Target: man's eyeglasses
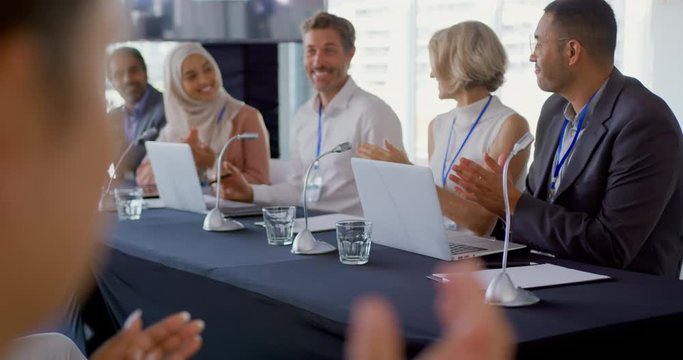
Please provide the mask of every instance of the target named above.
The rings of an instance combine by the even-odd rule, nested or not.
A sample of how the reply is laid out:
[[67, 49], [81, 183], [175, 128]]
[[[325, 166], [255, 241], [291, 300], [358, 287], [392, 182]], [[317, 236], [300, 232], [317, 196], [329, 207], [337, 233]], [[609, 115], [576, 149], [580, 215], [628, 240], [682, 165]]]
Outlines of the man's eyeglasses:
[[544, 43], [555, 41], [559, 42], [560, 41], [565, 41], [572, 40], [569, 38], [560, 38], [553, 40], [540, 40], [533, 35], [530, 35], [529, 41], [531, 53], [535, 53]]

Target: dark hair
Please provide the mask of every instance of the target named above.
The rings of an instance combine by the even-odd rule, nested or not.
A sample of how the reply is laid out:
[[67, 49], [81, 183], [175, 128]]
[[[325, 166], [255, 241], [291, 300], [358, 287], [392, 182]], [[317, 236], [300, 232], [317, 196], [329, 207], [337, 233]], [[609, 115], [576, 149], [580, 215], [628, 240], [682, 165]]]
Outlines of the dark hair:
[[[20, 0], [16, 1], [5, 1], [0, 12], [0, 38], [4, 37], [13, 32], [25, 33], [35, 38], [39, 43], [43, 63], [36, 71], [43, 80], [42, 85], [52, 94], [51, 98], [56, 106], [61, 106], [66, 111], [72, 109], [77, 99], [72, 98], [68, 90], [69, 80], [75, 70], [73, 63], [75, 59], [73, 38], [76, 33], [76, 23], [80, 20], [88, 6], [94, 5], [94, 0]], [[54, 128], [62, 128], [69, 122], [61, 121], [46, 124]], [[69, 118], [63, 115], [62, 119]]]
[[94, 2], [91, 0], [23, 0], [19, 1], [6, 1], [0, 14], [0, 37], [16, 30], [28, 32], [43, 41], [42, 45], [50, 67], [45, 75], [53, 78], [58, 76], [64, 70], [61, 66], [65, 64], [71, 53], [71, 45], [75, 19], [84, 11], [85, 5]]
[[613, 62], [616, 45], [617, 27], [614, 12], [608, 3], [603, 0], [555, 0], [545, 7], [544, 12], [553, 14], [553, 23], [559, 31], [565, 32], [559, 36], [566, 36], [577, 39], [597, 60]]
[[117, 48], [110, 53], [107, 58], [107, 74], [111, 79], [109, 67], [113, 58], [118, 55], [126, 55], [131, 56], [137, 59], [145, 72], [147, 72], [147, 69], [145, 61], [142, 55], [138, 49], [131, 47], [124, 47], [126, 46]]
[[355, 30], [352, 24], [347, 19], [322, 11], [317, 13], [303, 22], [300, 29], [302, 34], [303, 35], [311, 30], [318, 29], [333, 29], [337, 31], [341, 38], [343, 46], [346, 52], [355, 47]]

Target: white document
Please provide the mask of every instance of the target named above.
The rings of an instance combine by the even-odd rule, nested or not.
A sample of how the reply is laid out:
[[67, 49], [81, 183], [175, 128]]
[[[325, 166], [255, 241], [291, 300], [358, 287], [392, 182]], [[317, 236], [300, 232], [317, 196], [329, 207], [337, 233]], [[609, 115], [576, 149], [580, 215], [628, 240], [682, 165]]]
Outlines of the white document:
[[[311, 232], [315, 232], [331, 230], [335, 230], [337, 221], [346, 220], [361, 220], [359, 217], [345, 214], [338, 213], [330, 214], [316, 216], [308, 216], [308, 227]], [[294, 224], [294, 232], [298, 233], [303, 230], [304, 226], [304, 218], [296, 218]]]
[[147, 199], [143, 199], [143, 207], [146, 209], [157, 209], [164, 208], [165, 206], [163, 202], [160, 198], [151, 198]]
[[[511, 267], [506, 270], [516, 286], [528, 289], [532, 288], [550, 286], [610, 279], [608, 276], [581, 271], [551, 264], [540, 264], [527, 266]], [[494, 277], [503, 270], [499, 269], [488, 269], [475, 272], [475, 274], [484, 290]], [[427, 278], [442, 282], [448, 282], [449, 274], [433, 274]]]
[[[221, 202], [221, 209], [244, 209], [254, 207], [254, 204], [235, 201], [222, 199]], [[143, 203], [147, 209], [153, 209], [164, 208], [165, 206], [164, 202], [159, 198], [151, 198], [149, 199], [144, 199]], [[212, 208], [214, 207], [216, 198], [212, 195], [204, 194], [204, 200], [207, 205], [207, 207]]]
[[[223, 199], [220, 201], [221, 209], [231, 209], [250, 208], [255, 206], [254, 204]], [[203, 194], [204, 201], [207, 205], [207, 207], [211, 208], [215, 207], [216, 197], [208, 194]]]

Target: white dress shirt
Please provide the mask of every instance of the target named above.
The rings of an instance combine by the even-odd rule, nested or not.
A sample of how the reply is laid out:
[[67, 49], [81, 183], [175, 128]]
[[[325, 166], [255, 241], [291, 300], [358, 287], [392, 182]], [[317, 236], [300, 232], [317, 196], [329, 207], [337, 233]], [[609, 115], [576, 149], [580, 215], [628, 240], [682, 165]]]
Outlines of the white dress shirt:
[[[321, 154], [346, 141], [350, 142], [353, 149], [344, 153], [328, 155], [319, 162], [320, 172], [323, 180], [322, 191], [318, 201], [307, 203], [310, 209], [362, 216], [362, 210], [351, 166], [350, 159], [355, 156], [359, 145], [365, 143], [383, 145], [385, 139], [402, 148], [402, 133], [399, 119], [392, 109], [378, 97], [363, 90], [349, 77], [345, 84], [323, 111], [322, 118]], [[286, 182], [273, 185], [253, 185], [254, 203], [274, 205], [301, 205], [303, 185], [306, 170], [315, 158], [318, 135], [318, 113], [320, 98], [317, 94], [298, 109], [292, 128], [292, 138], [290, 152], [290, 174]]]

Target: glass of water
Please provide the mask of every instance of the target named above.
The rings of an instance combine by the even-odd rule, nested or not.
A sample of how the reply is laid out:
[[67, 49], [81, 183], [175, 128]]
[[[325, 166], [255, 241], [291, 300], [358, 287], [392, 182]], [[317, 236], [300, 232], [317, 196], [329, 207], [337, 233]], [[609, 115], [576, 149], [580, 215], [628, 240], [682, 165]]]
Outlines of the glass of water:
[[368, 221], [358, 220], [345, 220], [336, 223], [336, 233], [338, 245], [340, 262], [344, 264], [355, 265], [361, 265], [368, 262], [371, 245], [372, 223]]
[[118, 188], [114, 190], [118, 217], [119, 220], [136, 220], [140, 219], [143, 205], [143, 188], [135, 187], [133, 188]]
[[293, 241], [293, 227], [295, 216], [295, 212], [296, 208], [293, 206], [281, 206], [277, 207], [266, 207], [262, 209], [263, 217], [267, 235], [268, 245], [291, 245]]

